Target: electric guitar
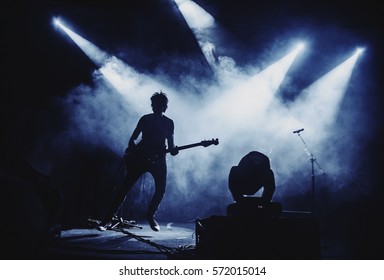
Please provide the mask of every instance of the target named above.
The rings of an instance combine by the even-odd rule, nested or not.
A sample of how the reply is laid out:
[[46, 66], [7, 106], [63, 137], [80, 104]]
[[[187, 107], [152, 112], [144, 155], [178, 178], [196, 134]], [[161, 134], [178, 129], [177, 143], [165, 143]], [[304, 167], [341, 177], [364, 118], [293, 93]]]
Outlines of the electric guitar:
[[126, 167], [131, 167], [140, 165], [145, 164], [153, 164], [158, 157], [166, 154], [171, 152], [175, 150], [179, 151], [191, 148], [200, 146], [207, 147], [211, 145], [216, 145], [220, 144], [218, 138], [210, 140], [204, 140], [200, 142], [181, 146], [176, 146], [172, 149], [165, 149], [162, 153], [154, 154], [149, 154], [142, 150], [138, 145], [133, 148], [129, 147], [125, 150], [124, 157], [123, 157]]

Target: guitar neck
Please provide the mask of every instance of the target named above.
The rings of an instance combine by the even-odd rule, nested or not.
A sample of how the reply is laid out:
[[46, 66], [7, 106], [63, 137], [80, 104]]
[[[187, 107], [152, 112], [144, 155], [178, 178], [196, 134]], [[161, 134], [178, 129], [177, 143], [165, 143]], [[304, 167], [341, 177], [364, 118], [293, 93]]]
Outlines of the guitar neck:
[[202, 145], [201, 143], [194, 143], [192, 144], [184, 145], [176, 148], [179, 150], [182, 150], [191, 148], [199, 146], [203, 146]]
[[[177, 146], [175, 147], [178, 151], [195, 147], [200, 146], [206, 147], [215, 144], [213, 145], [217, 145], [219, 143], [217, 138], [216, 140], [213, 139], [209, 141], [207, 140], [196, 143], [181, 146]], [[166, 149], [165, 153], [167, 153], [171, 152], [172, 149]]]
[[[198, 142], [200, 143], [195, 143], [181, 146], [177, 146], [177, 150], [182, 150], [191, 148], [199, 146], [202, 146], [202, 143]], [[166, 152], [167, 153], [171, 151], [171, 149], [167, 149]]]

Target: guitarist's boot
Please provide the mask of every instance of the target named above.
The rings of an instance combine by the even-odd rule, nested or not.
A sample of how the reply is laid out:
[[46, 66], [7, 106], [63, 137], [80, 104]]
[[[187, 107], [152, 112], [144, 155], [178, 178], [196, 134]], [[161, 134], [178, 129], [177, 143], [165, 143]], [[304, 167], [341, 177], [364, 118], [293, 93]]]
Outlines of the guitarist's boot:
[[150, 226], [153, 231], [160, 231], [160, 227], [156, 220], [155, 220], [153, 215], [147, 215], [147, 220]]

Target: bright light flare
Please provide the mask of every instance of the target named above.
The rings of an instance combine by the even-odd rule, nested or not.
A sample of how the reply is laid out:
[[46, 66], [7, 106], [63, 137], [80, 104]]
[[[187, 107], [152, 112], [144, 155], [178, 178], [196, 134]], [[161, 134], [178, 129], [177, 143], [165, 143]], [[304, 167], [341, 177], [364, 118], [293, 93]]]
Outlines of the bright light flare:
[[360, 47], [356, 49], [355, 55], [359, 56], [361, 54], [365, 51], [365, 48], [361, 47]]
[[59, 18], [55, 18], [53, 19], [53, 23], [56, 27], [57, 26], [61, 27], [61, 23]]
[[304, 49], [306, 45], [304, 44], [306, 43], [301, 42], [299, 43], [298, 43], [296, 48], [297, 52], [298, 52]]

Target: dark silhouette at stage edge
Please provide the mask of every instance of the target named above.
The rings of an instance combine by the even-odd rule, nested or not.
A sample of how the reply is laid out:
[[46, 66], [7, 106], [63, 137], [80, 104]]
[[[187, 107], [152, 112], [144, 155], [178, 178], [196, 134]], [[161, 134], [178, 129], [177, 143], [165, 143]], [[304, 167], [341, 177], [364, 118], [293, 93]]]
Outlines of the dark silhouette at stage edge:
[[37, 170], [32, 164], [16, 151], [12, 149], [2, 149], [2, 159], [0, 162], [0, 182], [2, 189], [2, 204], [4, 208], [1, 212], [1, 222], [2, 224], [0, 236], [1, 244], [1, 259], [38, 259], [47, 257], [47, 252], [51, 240], [59, 235], [61, 230], [59, 223], [59, 217], [62, 210], [63, 198], [61, 189], [51, 183], [50, 177]]
[[[122, 184], [117, 191], [109, 208], [106, 217], [97, 229], [103, 230], [107, 229], [113, 217], [122, 205], [127, 195], [137, 181], [144, 173], [148, 172], [153, 176], [155, 184], [155, 191], [149, 205], [146, 217], [152, 230], [159, 231], [160, 227], [155, 218], [156, 213], [166, 190], [166, 178], [167, 174], [166, 153], [167, 148], [170, 149], [170, 155], [178, 155], [178, 151], [174, 143], [174, 124], [173, 120], [164, 115], [168, 107], [168, 98], [166, 94], [160, 91], [153, 94], [150, 99], [153, 113], [142, 116], [138, 122], [129, 140], [127, 148], [124, 155], [126, 169], [126, 173]], [[141, 140], [138, 139], [141, 134]]]

